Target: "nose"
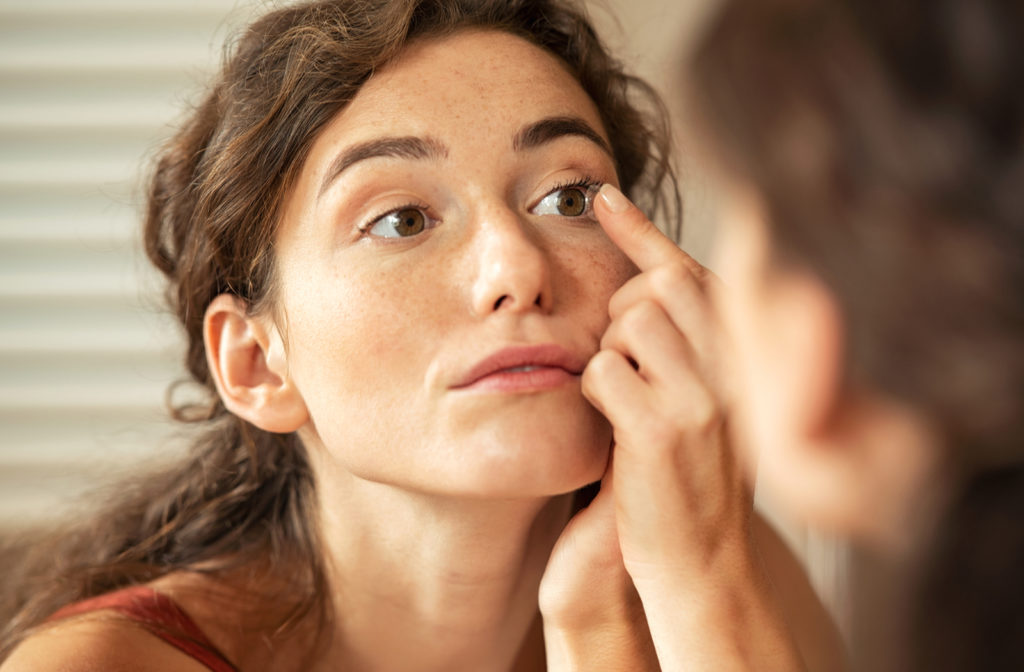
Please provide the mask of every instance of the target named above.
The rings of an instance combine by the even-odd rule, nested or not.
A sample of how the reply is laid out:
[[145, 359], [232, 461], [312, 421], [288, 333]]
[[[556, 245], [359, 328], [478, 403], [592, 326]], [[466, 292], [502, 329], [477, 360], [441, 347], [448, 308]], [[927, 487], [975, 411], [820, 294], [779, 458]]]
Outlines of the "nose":
[[475, 244], [471, 246], [476, 256], [477, 272], [472, 288], [473, 313], [484, 316], [500, 311], [527, 312], [532, 310], [547, 311], [552, 303], [548, 254], [532, 236], [536, 234], [513, 212], [507, 209], [490, 215], [477, 226]]

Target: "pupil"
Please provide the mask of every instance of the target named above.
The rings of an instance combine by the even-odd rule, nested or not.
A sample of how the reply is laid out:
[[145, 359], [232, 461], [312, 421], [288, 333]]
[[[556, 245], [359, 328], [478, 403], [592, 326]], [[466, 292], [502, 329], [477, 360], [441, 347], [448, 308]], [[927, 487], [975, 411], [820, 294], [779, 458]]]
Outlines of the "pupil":
[[399, 221], [396, 227], [397, 233], [401, 236], [410, 236], [420, 233], [424, 229], [425, 223], [425, 219], [423, 215], [420, 211], [412, 209], [409, 209], [398, 212], [398, 217]]
[[557, 209], [561, 215], [574, 217], [582, 215], [585, 210], [586, 201], [585, 196], [580, 188], [575, 187], [563, 190], [559, 196], [557, 204]]

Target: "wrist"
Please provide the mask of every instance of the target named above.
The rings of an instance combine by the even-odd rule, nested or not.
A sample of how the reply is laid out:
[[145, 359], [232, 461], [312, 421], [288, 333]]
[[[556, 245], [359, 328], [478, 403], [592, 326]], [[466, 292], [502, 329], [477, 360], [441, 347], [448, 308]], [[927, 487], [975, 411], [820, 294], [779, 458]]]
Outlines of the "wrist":
[[750, 555], [698, 575], [688, 571], [666, 576], [647, 571], [636, 584], [659, 658], [666, 669], [678, 669], [684, 661], [695, 669], [707, 669], [747, 671], [753, 669], [792, 672], [804, 669], [798, 650], [784, 618], [773, 597], [765, 573]]
[[607, 621], [587, 627], [563, 627], [544, 621], [544, 635], [548, 672], [586, 671], [591, 672], [634, 670], [641, 672], [659, 670], [656, 654], [646, 622], [623, 621], [616, 622]]

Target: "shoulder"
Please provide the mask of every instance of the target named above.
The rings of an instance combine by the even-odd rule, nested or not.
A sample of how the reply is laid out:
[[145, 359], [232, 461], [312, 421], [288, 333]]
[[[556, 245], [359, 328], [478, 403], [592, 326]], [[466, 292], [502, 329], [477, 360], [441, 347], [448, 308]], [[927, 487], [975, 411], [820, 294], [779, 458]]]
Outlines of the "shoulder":
[[207, 667], [167, 644], [137, 625], [101, 611], [44, 626], [18, 645], [0, 667], [0, 672], [169, 672], [209, 672]]
[[821, 601], [811, 584], [806, 569], [772, 525], [759, 514], [755, 513], [752, 528], [753, 537], [779, 606], [791, 628], [795, 639], [808, 668], [814, 670], [846, 670], [846, 656], [844, 644], [835, 622]]

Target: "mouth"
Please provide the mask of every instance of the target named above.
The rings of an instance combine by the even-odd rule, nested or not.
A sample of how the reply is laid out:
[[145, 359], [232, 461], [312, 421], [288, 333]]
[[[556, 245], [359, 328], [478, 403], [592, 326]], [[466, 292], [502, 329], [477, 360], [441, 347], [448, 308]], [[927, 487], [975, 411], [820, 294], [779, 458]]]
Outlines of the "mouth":
[[508, 368], [500, 371], [506, 373], [515, 373], [526, 372], [530, 371], [539, 370], [544, 367], [539, 366], [535, 365], [528, 365], [522, 366]]
[[586, 363], [586, 359], [573, 354], [561, 346], [554, 344], [539, 345], [504, 348], [486, 357], [468, 369], [452, 387], [461, 390], [500, 392], [526, 392], [547, 390], [578, 380]]

